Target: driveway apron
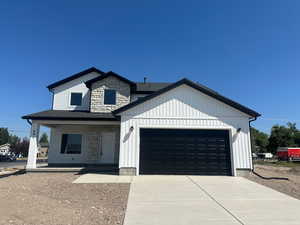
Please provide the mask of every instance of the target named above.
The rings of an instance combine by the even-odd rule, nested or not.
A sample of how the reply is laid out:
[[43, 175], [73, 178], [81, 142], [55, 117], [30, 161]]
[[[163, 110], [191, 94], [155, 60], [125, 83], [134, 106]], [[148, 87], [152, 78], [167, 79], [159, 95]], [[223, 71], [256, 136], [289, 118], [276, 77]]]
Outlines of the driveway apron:
[[293, 225], [300, 224], [300, 201], [286, 195], [240, 177], [198, 176], [137, 176], [132, 179], [126, 214], [124, 221], [124, 225], [164, 225], [168, 224], [173, 225], [208, 224], [206, 225], [248, 224], [259, 225], [272, 224]]

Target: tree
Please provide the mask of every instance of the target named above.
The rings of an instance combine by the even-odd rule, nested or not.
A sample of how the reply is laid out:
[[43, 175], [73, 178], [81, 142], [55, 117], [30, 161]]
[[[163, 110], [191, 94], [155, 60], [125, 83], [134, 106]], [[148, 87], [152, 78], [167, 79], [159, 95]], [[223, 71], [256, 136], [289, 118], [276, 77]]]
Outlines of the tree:
[[297, 131], [295, 124], [288, 123], [288, 127], [276, 125], [273, 126], [271, 132], [269, 139], [268, 151], [272, 152], [274, 155], [276, 152], [278, 147], [290, 147], [295, 146], [295, 142], [294, 138]]
[[14, 135], [10, 135], [10, 142], [9, 140], [11, 150], [12, 152], [17, 153], [16, 150], [17, 147], [21, 141], [21, 140], [18, 136]]
[[265, 152], [267, 151], [267, 147], [269, 143], [268, 139], [268, 135], [267, 134], [260, 131], [252, 127], [251, 128], [251, 132], [252, 144], [254, 145], [252, 149], [253, 149], [254, 152]]
[[48, 139], [48, 135], [45, 133], [43, 133], [39, 141], [40, 145], [42, 143], [47, 143], [48, 144], [49, 143]]
[[9, 142], [11, 146], [13, 146], [17, 144], [20, 140], [20, 138], [18, 136], [14, 135], [10, 135], [9, 138]]
[[19, 138], [16, 143], [14, 143], [11, 147], [12, 151], [16, 154], [18, 154], [16, 155], [22, 154], [23, 157], [27, 157], [28, 155], [29, 143], [29, 139], [25, 137], [25, 138], [22, 139], [22, 140]]
[[300, 145], [300, 131], [298, 130], [294, 135], [294, 139], [295, 145], [299, 147]]
[[298, 131], [296, 127], [296, 123], [293, 123], [289, 122], [288, 121], [287, 126], [293, 134], [297, 132]]
[[8, 143], [10, 139], [10, 134], [9, 136], [8, 128], [0, 128], [0, 145]]

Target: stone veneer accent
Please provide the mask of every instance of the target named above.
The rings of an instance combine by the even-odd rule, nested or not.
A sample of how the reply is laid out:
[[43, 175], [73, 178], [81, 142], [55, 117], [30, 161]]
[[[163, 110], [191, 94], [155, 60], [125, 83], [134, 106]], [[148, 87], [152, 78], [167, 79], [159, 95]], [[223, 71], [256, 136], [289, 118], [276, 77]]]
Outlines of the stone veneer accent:
[[[129, 84], [122, 81], [117, 78], [111, 76], [99, 81], [92, 84], [91, 91], [91, 96], [90, 111], [93, 112], [110, 112], [114, 110], [130, 103], [130, 86]], [[116, 90], [116, 105], [104, 105], [104, 90], [106, 89], [111, 89]]]

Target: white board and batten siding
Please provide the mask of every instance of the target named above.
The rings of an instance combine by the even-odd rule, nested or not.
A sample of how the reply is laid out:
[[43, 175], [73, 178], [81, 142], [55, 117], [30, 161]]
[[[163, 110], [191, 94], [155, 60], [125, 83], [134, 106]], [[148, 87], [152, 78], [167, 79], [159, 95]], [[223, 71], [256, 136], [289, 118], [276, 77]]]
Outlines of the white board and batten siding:
[[[236, 175], [236, 169], [252, 169], [251, 148], [249, 126], [249, 120], [250, 116], [241, 112], [234, 108], [202, 93], [186, 85], [182, 85], [145, 102], [119, 114], [121, 118], [120, 153], [119, 167], [133, 167], [137, 168], [137, 174], [139, 174], [139, 160], [140, 128], [200, 129], [224, 129], [229, 130], [233, 174]], [[237, 128], [241, 128], [241, 132], [237, 133]], [[132, 132], [129, 131], [132, 126], [134, 128]]]
[[[100, 74], [96, 72], [91, 72], [81, 77], [68, 82], [56, 87], [52, 89], [53, 95], [53, 110], [89, 110], [90, 102], [90, 92], [89, 90], [86, 86], [84, 82], [85, 82], [99, 76]], [[71, 106], [70, 103], [70, 97], [72, 92], [81, 93], [82, 93], [83, 98], [82, 99], [82, 105], [80, 106]]]

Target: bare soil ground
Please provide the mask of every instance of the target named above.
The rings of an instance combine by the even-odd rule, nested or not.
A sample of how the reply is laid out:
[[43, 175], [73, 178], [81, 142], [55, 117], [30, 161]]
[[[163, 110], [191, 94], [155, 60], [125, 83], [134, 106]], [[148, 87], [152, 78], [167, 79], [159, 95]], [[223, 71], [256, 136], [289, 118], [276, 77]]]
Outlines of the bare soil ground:
[[291, 196], [295, 198], [300, 199], [300, 168], [296, 167], [294, 168], [282, 167], [266, 165], [255, 165], [255, 174], [251, 173], [247, 178], [253, 181], [271, 188]]
[[11, 224], [16, 225], [94, 225], [98, 224], [103, 225], [122, 224], [125, 213], [130, 184], [72, 184], [72, 181], [80, 176], [72, 173], [26, 173], [28, 174], [14, 175], [0, 178], [0, 225], [7, 225]]

